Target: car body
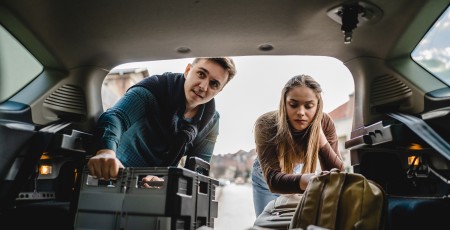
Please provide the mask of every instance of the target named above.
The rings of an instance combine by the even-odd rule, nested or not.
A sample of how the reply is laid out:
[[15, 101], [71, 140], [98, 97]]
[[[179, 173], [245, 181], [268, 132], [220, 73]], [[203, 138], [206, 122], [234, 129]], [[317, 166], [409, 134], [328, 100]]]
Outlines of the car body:
[[[0, 44], [0, 128], [0, 212], [2, 223], [9, 223], [15, 226], [29, 225], [60, 229], [72, 229], [80, 185], [79, 177], [89, 156], [89, 141], [98, 116], [103, 112], [101, 90], [103, 81], [111, 69], [121, 64], [132, 62], [175, 59], [208, 56], [306, 55], [332, 57], [342, 62], [352, 74], [355, 85], [355, 105], [351, 138], [345, 145], [351, 152], [353, 170], [380, 184], [390, 197], [387, 229], [430, 229], [448, 225], [449, 207], [450, 156], [446, 143], [450, 138], [450, 86], [444, 78], [450, 74], [447, 66], [440, 77], [433, 70], [414, 60], [411, 55], [425, 35], [449, 6], [449, 0], [344, 1], [332, 0], [300, 1], [296, 0], [184, 1], [104, 1], [55, 1], [0, 0], [0, 24], [4, 35], [18, 42]], [[397, 114], [418, 118], [427, 125], [425, 131], [398, 120]], [[18, 44], [35, 59], [27, 62], [20, 54], [5, 52]], [[341, 22], [347, 10], [355, 12], [358, 20], [354, 26]], [[53, 176], [38, 175], [37, 169], [47, 163], [53, 165]], [[414, 131], [427, 134], [428, 126], [435, 131], [430, 139], [439, 142], [433, 145]], [[37, 176], [48, 192], [34, 194]], [[420, 157], [420, 167], [408, 162], [408, 157]], [[29, 70], [36, 73], [23, 80], [24, 71]], [[443, 65], [450, 65], [444, 54]]]

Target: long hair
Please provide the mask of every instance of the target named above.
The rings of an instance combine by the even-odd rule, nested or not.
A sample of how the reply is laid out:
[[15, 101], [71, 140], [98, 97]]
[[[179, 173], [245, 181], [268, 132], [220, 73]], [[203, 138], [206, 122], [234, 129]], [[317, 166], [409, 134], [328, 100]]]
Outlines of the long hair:
[[[287, 82], [282, 90], [276, 124], [277, 128], [277, 132], [274, 138], [277, 147], [278, 157], [283, 164], [282, 170], [286, 173], [292, 173], [295, 166], [294, 163], [296, 159], [302, 160], [304, 164], [302, 171], [302, 173], [311, 173], [315, 171], [318, 157], [321, 122], [323, 115], [323, 103], [321, 94], [322, 90], [320, 84], [310, 76], [306, 75], [298, 75], [293, 77]], [[311, 123], [305, 131], [299, 148], [296, 148], [291, 129], [288, 120], [286, 109], [286, 97], [288, 92], [295, 87], [300, 87], [305, 86], [313, 90], [318, 100], [318, 107], [315, 115]]]

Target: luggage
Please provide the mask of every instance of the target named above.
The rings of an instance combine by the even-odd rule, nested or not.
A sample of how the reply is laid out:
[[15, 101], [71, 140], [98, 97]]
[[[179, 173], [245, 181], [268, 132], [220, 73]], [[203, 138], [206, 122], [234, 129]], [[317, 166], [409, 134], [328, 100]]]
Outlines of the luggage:
[[299, 202], [302, 196], [301, 194], [285, 194], [281, 195], [267, 204], [263, 211], [256, 219], [254, 225], [255, 227], [273, 229], [288, 229], [291, 221]]
[[379, 185], [367, 179], [360, 174], [341, 172], [337, 169], [333, 169], [328, 173], [315, 177], [310, 181], [307, 188], [303, 194], [282, 195], [268, 204], [262, 214], [258, 216], [253, 227], [272, 229], [324, 229], [343, 230], [352, 229], [383, 230], [385, 225], [387, 204], [385, 192]]
[[341, 230], [355, 229], [380, 230], [384, 229], [386, 218], [386, 212], [387, 206], [385, 193], [381, 187], [377, 184], [356, 173], [339, 172], [337, 169], [332, 169], [329, 173], [312, 178], [300, 201], [292, 218], [289, 229], [299, 228], [304, 229], [311, 225], [318, 226], [326, 229]]

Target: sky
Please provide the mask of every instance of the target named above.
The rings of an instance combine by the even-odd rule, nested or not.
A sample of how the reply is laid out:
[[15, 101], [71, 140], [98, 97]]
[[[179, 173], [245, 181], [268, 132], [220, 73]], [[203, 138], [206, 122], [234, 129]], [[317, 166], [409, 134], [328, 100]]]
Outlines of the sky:
[[[264, 113], [278, 108], [282, 88], [289, 79], [295, 75], [304, 74], [310, 75], [321, 85], [324, 104], [324, 112], [329, 112], [348, 101], [349, 97], [354, 91], [354, 83], [351, 74], [341, 61], [329, 57], [307, 56], [249, 56], [247, 57], [233, 57], [237, 71], [236, 75], [215, 98], [216, 102], [216, 108], [220, 114], [219, 134], [213, 154], [217, 155], [222, 154], [235, 153], [241, 150], [248, 151], [255, 148], [253, 126], [257, 118]], [[133, 63], [118, 66], [116, 69], [125, 68], [146, 67], [151, 75], [167, 72], [184, 72], [186, 65], [191, 62], [193, 58], [162, 61]]]

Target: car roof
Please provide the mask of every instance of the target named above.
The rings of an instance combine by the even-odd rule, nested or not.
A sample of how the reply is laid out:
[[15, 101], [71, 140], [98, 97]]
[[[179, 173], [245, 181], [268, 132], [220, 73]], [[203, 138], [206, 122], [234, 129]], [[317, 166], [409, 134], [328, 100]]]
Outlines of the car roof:
[[[98, 0], [94, 1], [65, 1], [53, 0], [39, 1], [17, 0], [0, 0], [0, 18], [14, 18], [14, 21], [8, 20], [5, 27], [23, 43], [45, 66], [60, 69], [70, 69], [86, 66], [94, 66], [106, 69], [110, 69], [120, 64], [131, 62], [172, 59], [202, 56], [290, 55], [313, 55], [334, 57], [344, 62], [360, 57], [371, 57], [384, 59], [409, 53], [419, 41], [423, 34], [448, 2], [443, 0], [400, 0], [392, 1], [378, 0], [362, 3], [367, 5], [371, 15], [361, 18], [359, 26], [354, 30], [352, 44], [344, 44], [344, 37], [339, 23], [335, 21], [338, 8], [349, 1], [329, 0], [301, 1], [295, 0], [250, 0], [228, 1], [212, 0], [176, 1], [172, 0], [156, 1], [131, 0], [125, 1]], [[409, 24], [415, 27], [414, 33], [408, 33]], [[274, 48], [264, 52], [268, 45]], [[417, 17], [425, 14], [429, 17]]]

